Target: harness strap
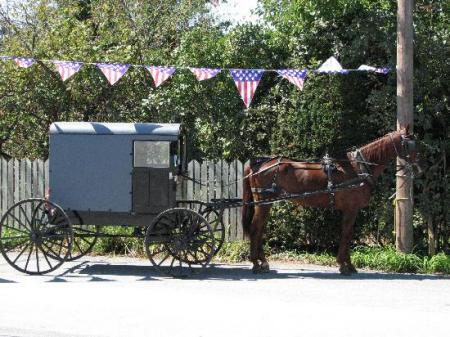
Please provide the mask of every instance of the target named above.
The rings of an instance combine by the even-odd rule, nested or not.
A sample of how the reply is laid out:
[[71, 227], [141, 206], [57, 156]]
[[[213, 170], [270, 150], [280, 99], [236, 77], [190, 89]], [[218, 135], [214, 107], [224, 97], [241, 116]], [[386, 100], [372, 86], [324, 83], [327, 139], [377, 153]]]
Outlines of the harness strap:
[[370, 167], [366, 164], [367, 162], [364, 157], [360, 149], [356, 149], [353, 153], [352, 151], [352, 156], [354, 157], [356, 162], [357, 162], [359, 171], [361, 172], [357, 174], [360, 176], [364, 175], [365, 176], [368, 183], [372, 188], [375, 186], [375, 182], [372, 175], [372, 171]]

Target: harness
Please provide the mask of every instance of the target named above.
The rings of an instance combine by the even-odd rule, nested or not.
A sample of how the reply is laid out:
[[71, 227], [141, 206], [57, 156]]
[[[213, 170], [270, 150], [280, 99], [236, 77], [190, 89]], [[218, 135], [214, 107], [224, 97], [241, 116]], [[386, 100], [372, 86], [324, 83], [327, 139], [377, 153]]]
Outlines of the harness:
[[[354, 159], [358, 164], [358, 172], [356, 178], [350, 179], [338, 184], [333, 181], [333, 175], [337, 170], [337, 161], [326, 153], [320, 161], [315, 163], [321, 164], [323, 172], [327, 175], [327, 187], [323, 190], [317, 191], [310, 195], [314, 195], [318, 193], [325, 193], [329, 195], [329, 204], [331, 208], [335, 208], [335, 196], [336, 192], [345, 188], [352, 188], [360, 186], [362, 183], [367, 182], [372, 187], [374, 186], [375, 182], [372, 175], [372, 170], [369, 165], [374, 165], [371, 163], [367, 162], [359, 149], [352, 153]], [[261, 194], [265, 197], [269, 197], [269, 198], [275, 194], [281, 195], [281, 198], [291, 199], [297, 196], [301, 197], [311, 194], [306, 192], [302, 194], [289, 194], [281, 187], [277, 183], [280, 167], [283, 157], [278, 157], [276, 163], [272, 165], [269, 169], [275, 169], [271, 184], [267, 187], [252, 187], [251, 190], [254, 193]], [[254, 161], [255, 167], [251, 167], [258, 169], [265, 163], [275, 158], [264, 158], [265, 160]], [[252, 174], [260, 173], [257, 171]]]

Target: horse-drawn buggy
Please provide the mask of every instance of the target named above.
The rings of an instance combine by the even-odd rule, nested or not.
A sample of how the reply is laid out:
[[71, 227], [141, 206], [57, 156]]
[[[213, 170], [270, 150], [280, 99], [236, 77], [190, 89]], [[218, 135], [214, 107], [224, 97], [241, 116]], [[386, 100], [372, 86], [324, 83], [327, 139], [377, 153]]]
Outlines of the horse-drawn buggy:
[[177, 207], [177, 186], [180, 182], [181, 173], [186, 169], [186, 136], [180, 124], [120, 123], [81, 123], [59, 122], [51, 125], [49, 135], [50, 142], [49, 155], [49, 188], [47, 198], [22, 200], [11, 207], [3, 216], [0, 222], [0, 249], [7, 262], [18, 270], [30, 274], [43, 274], [53, 271], [65, 261], [75, 260], [90, 252], [99, 236], [113, 236], [102, 231], [102, 226], [134, 226], [134, 232], [125, 235], [143, 237], [146, 253], [152, 264], [165, 273], [175, 276], [182, 276], [197, 271], [208, 264], [223, 242], [225, 232], [219, 212], [208, 208], [205, 203], [185, 200], [183, 204], [194, 208]]
[[341, 158], [335, 159], [326, 156], [316, 161], [296, 161], [283, 157], [271, 157], [254, 161], [245, 169], [243, 178], [243, 199], [218, 199], [205, 203], [193, 200], [177, 200], [177, 187], [186, 170], [186, 144], [184, 132], [179, 124], [69, 123], [53, 123], [50, 129], [49, 197], [23, 200], [12, 206], [0, 219], [0, 250], [7, 262], [20, 271], [31, 274], [42, 274], [55, 270], [65, 261], [76, 259], [88, 253], [100, 236], [112, 236], [101, 231], [102, 226], [132, 226], [135, 230], [130, 236], [143, 237], [146, 254], [155, 267], [167, 274], [181, 277], [197, 272], [207, 265], [223, 243], [225, 231], [222, 219], [222, 209], [243, 206], [243, 226], [250, 239], [250, 257], [255, 271], [263, 271], [269, 268], [263, 249], [263, 228], [272, 204], [281, 201], [291, 201], [302, 206], [334, 208], [342, 213], [342, 232], [337, 259], [342, 273], [349, 274], [356, 271], [350, 260], [350, 245], [354, 224], [358, 210], [368, 205], [376, 179], [392, 159], [401, 158], [398, 175], [412, 175], [412, 167], [418, 164], [418, 149], [407, 128], [389, 133], [372, 142], [344, 153]]

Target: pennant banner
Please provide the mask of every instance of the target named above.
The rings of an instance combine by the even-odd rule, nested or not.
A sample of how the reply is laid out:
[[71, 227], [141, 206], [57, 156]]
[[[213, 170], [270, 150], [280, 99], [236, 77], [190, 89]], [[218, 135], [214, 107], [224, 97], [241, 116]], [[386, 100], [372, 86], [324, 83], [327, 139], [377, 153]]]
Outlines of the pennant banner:
[[362, 71], [371, 71], [376, 73], [385, 74], [389, 73], [391, 68], [383, 67], [382, 68], [365, 65], [361, 65], [357, 70]]
[[285, 70], [277, 70], [278, 74], [292, 83], [296, 86], [301, 90], [303, 90], [304, 82], [306, 78], [307, 74], [307, 70], [287, 69], [283, 69]]
[[155, 85], [155, 87], [158, 87], [163, 83], [169, 78], [170, 78], [177, 68], [173, 67], [155, 66], [146, 66], [146, 68], [150, 73], [154, 81]]
[[349, 70], [345, 69], [343, 69], [339, 62], [333, 57], [331, 57], [325, 61], [316, 71], [316, 72], [321, 73], [336, 73], [345, 74], [349, 73]]
[[125, 74], [129, 67], [129, 65], [127, 64], [111, 64], [99, 63], [95, 65], [100, 69], [107, 79], [111, 85], [113, 85]]
[[214, 77], [219, 73], [221, 72], [221, 69], [203, 68], [189, 68], [189, 69], [196, 77], [198, 81], [201, 81], [213, 78]]
[[262, 77], [264, 70], [260, 69], [231, 69], [230, 72], [235, 82], [237, 88], [243, 100], [246, 107], [248, 108], [250, 105], [257, 87]]
[[14, 62], [20, 67], [25, 68], [27, 68], [33, 65], [36, 61], [32, 58], [23, 58], [19, 57], [17, 58], [13, 58]]
[[[363, 64], [357, 69], [344, 69], [338, 61], [333, 57], [329, 57], [317, 70], [295, 69], [241, 69], [189, 67], [160, 66], [148, 65], [111, 64], [109, 63], [90, 63], [71, 61], [45, 60], [40, 60], [40, 62], [49, 62], [54, 64], [61, 77], [62, 81], [65, 81], [77, 73], [84, 64], [94, 65], [100, 69], [111, 85], [114, 85], [126, 73], [130, 66], [148, 69], [154, 81], [155, 87], [158, 87], [166, 81], [174, 74], [177, 69], [189, 69], [198, 81], [202, 81], [213, 78], [223, 70], [229, 70], [241, 97], [246, 107], [249, 107], [261, 79], [265, 71], [278, 73], [281, 76], [289, 81], [302, 91], [308, 73], [343, 74], [347, 74], [351, 72], [372, 72], [380, 74], [387, 74], [392, 70], [387, 67], [376, 67]], [[19, 67], [26, 68], [30, 67], [39, 60], [31, 58], [0, 55], [0, 60], [4, 61], [13, 60]]]
[[80, 70], [81, 66], [84, 65], [80, 62], [62, 61], [53, 61], [61, 77], [62, 81], [65, 81], [71, 77]]

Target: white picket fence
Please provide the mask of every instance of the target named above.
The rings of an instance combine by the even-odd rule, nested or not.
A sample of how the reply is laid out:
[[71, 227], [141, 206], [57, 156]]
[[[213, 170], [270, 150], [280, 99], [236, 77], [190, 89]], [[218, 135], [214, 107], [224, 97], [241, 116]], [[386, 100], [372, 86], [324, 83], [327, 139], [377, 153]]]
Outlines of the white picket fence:
[[[230, 163], [222, 160], [213, 162], [207, 161], [201, 163], [197, 161], [191, 161], [188, 166], [189, 175], [194, 181], [185, 179], [178, 191], [177, 199], [208, 201], [215, 198], [242, 198], [242, 189], [243, 163], [237, 160]], [[43, 198], [48, 187], [48, 161], [38, 160], [21, 160], [0, 158], [0, 215], [4, 214], [8, 208], [23, 199], [35, 197]], [[241, 223], [241, 207], [224, 210], [224, 221], [227, 231], [228, 240], [242, 239], [243, 235]]]

